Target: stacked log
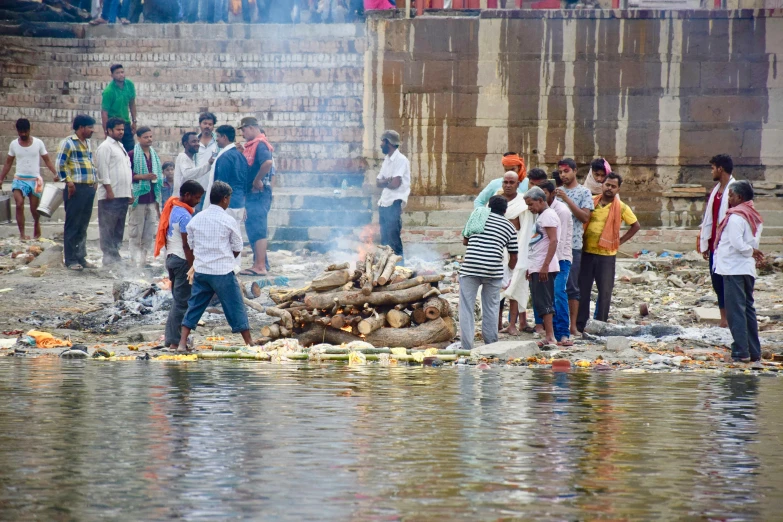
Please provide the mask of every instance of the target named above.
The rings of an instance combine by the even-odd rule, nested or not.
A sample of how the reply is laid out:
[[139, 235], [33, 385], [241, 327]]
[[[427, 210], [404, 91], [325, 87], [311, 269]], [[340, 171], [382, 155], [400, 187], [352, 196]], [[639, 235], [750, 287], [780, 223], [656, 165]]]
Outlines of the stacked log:
[[379, 247], [356, 262], [355, 270], [351, 270], [350, 263], [333, 264], [304, 288], [285, 291], [271, 290], [270, 296], [277, 306], [264, 308], [257, 305], [252, 307], [262, 309], [271, 317], [278, 319], [276, 327], [265, 327], [261, 332], [264, 337], [272, 339], [292, 334], [305, 346], [322, 343], [339, 344], [364, 340], [378, 347], [401, 347], [412, 348], [449, 342], [454, 338], [456, 331], [448, 302], [439, 297], [438, 283], [443, 279], [442, 275], [417, 275], [410, 269], [396, 266], [401, 259], [387, 247]]

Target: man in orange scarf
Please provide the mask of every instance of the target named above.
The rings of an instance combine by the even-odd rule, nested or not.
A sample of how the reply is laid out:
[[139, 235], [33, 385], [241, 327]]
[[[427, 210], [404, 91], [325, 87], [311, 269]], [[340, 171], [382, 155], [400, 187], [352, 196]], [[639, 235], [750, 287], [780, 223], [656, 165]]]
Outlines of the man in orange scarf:
[[[518, 194], [524, 194], [528, 190], [529, 184], [523, 158], [514, 152], [507, 152], [503, 154], [502, 163], [504, 169], [504, 173], [509, 171], [517, 173], [519, 179]], [[489, 182], [488, 184], [474, 200], [474, 208], [486, 207], [490, 198], [498, 193], [502, 188], [502, 184], [504, 176], [502, 176]]]
[[273, 156], [274, 148], [267, 138], [255, 117], [246, 117], [241, 120], [239, 128], [246, 141], [243, 146], [243, 154], [249, 166], [249, 171], [247, 181], [245, 207], [247, 215], [245, 226], [249, 242], [254, 254], [254, 261], [253, 266], [240, 272], [240, 276], [266, 276], [269, 268], [267, 257], [268, 233], [267, 219], [272, 203], [272, 182], [275, 172]]
[[163, 248], [166, 248], [166, 265], [171, 283], [171, 287], [173, 300], [167, 321], [165, 332], [165, 342], [172, 350], [176, 350], [180, 342], [182, 321], [188, 307], [188, 301], [191, 295], [191, 285], [188, 280], [187, 276], [194, 259], [193, 253], [188, 243], [186, 227], [195, 212], [193, 207], [199, 203], [204, 192], [204, 188], [196, 181], [188, 180], [181, 185], [179, 197], [172, 197], [167, 201], [161, 214], [156, 237], [154, 256], [158, 256]]
[[[614, 282], [616, 254], [620, 246], [632, 238], [641, 228], [636, 217], [630, 207], [621, 201], [618, 195], [623, 180], [617, 173], [611, 173], [606, 176], [603, 186], [603, 194], [594, 197], [595, 209], [591, 213], [589, 222], [585, 225], [584, 242], [579, 279], [580, 298], [576, 324], [578, 332], [584, 332], [590, 313], [591, 290], [595, 280], [598, 291], [597, 303], [594, 318], [605, 323], [608, 319]], [[622, 221], [631, 227], [621, 238], [620, 229]]]

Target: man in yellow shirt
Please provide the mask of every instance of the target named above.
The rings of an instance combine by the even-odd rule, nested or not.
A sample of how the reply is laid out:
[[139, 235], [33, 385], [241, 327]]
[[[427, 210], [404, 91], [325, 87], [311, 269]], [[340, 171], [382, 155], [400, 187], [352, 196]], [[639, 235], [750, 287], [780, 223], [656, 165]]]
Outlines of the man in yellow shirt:
[[[602, 194], [594, 197], [595, 208], [585, 229], [583, 254], [579, 278], [580, 298], [576, 325], [579, 332], [583, 332], [590, 314], [590, 302], [592, 286], [595, 280], [598, 291], [595, 319], [606, 322], [608, 318], [614, 283], [616, 254], [620, 246], [632, 238], [641, 228], [636, 217], [630, 207], [621, 201], [618, 195], [623, 179], [616, 173], [610, 173], [605, 177]], [[631, 227], [621, 238], [620, 233], [621, 221]]]

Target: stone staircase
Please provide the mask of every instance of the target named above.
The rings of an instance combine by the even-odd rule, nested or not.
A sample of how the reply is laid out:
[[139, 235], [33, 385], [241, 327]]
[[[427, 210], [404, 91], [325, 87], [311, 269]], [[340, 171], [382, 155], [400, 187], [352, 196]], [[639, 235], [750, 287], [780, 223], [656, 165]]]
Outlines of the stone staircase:
[[[274, 145], [278, 178], [270, 220], [271, 248], [326, 250], [334, 245], [335, 238], [349, 237], [372, 220], [372, 198], [360, 190], [366, 166], [362, 153], [363, 76], [365, 41], [363, 24], [317, 25], [169, 25], [141, 24], [128, 26], [74, 27], [81, 38], [53, 38], [3, 37], [4, 47], [0, 52], [0, 149], [5, 150], [16, 136], [12, 123], [21, 116], [31, 120], [34, 135], [43, 139], [53, 159], [61, 139], [71, 133], [70, 124], [76, 113], [88, 113], [100, 121], [101, 92], [110, 79], [109, 65], [120, 62], [137, 89], [138, 124], [153, 127], [156, 148], [163, 161], [172, 160], [181, 151], [180, 138], [184, 132], [197, 129], [198, 113], [208, 110], [216, 114], [219, 123], [237, 125], [242, 116], [256, 116]], [[104, 138], [98, 124], [92, 141], [95, 148]], [[56, 229], [57, 213], [45, 229]], [[350, 188], [334, 194], [344, 183]], [[97, 210], [92, 216], [97, 225]]]

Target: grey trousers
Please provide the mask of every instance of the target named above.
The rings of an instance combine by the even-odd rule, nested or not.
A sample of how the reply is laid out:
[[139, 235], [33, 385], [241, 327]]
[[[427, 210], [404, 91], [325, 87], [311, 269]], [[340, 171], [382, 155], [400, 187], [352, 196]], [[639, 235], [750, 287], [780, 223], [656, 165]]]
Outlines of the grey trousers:
[[498, 341], [498, 330], [497, 326], [499, 313], [500, 294], [502, 286], [502, 278], [491, 278], [471, 276], [460, 276], [460, 300], [459, 311], [460, 337], [463, 349], [468, 350], [473, 348], [475, 332], [474, 307], [479, 287], [481, 285], [482, 312], [482, 338], [487, 345]]
[[758, 326], [753, 295], [755, 280], [751, 275], [724, 275], [722, 278], [726, 313], [729, 326], [734, 342], [731, 347], [732, 357], [739, 358], [745, 358], [750, 357], [754, 362], [761, 359], [761, 350], [758, 332]]
[[172, 294], [173, 300], [166, 324], [165, 335], [165, 342], [166, 346], [175, 345], [179, 345], [181, 334], [181, 327], [184, 316], [188, 308], [188, 301], [191, 295], [191, 286], [188, 281], [187, 277], [187, 273], [190, 267], [186, 261], [177, 256], [172, 254], [167, 256], [166, 262], [166, 266], [172, 286]]
[[120, 249], [122, 245], [130, 198], [117, 198], [110, 200], [100, 200], [98, 203], [98, 213], [100, 238], [100, 247], [103, 253], [103, 265], [107, 266], [112, 264], [121, 262]]

